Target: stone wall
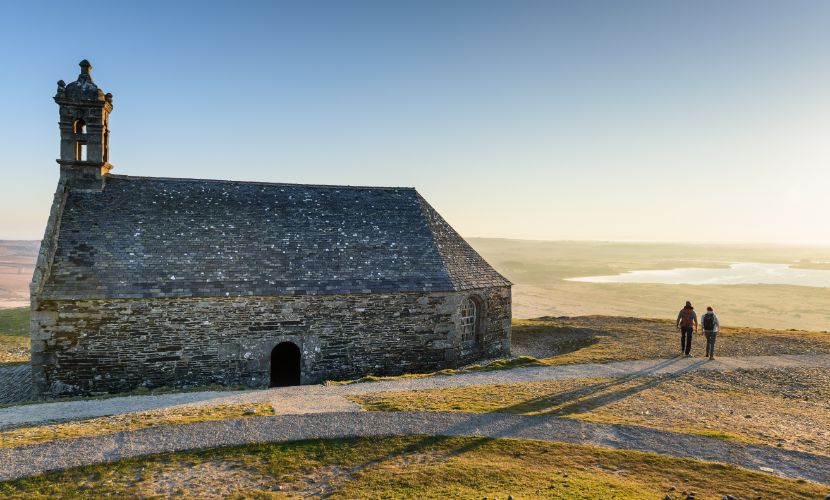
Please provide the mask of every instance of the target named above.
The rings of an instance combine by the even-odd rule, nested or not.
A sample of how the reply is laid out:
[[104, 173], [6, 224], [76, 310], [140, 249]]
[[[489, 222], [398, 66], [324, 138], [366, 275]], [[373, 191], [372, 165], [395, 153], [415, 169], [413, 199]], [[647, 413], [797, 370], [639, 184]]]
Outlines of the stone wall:
[[[510, 286], [461, 292], [365, 294], [216, 298], [118, 299], [38, 302], [32, 317], [32, 362], [35, 393], [42, 397], [124, 391], [141, 387], [182, 387], [214, 384], [268, 387], [270, 379], [270, 352], [280, 341], [294, 342], [302, 352], [301, 377], [302, 384], [357, 377], [370, 374], [383, 375], [430, 371], [509, 354], [511, 307]], [[459, 305], [464, 298], [473, 294], [482, 308], [475, 341], [462, 345], [459, 332]]]

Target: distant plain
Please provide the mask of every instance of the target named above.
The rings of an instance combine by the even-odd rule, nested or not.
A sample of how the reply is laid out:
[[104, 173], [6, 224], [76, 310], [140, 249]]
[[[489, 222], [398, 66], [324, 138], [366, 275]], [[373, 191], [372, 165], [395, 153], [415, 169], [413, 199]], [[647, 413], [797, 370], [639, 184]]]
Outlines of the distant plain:
[[595, 314], [647, 318], [674, 318], [686, 300], [691, 300], [698, 310], [712, 304], [723, 324], [734, 326], [749, 326], [780, 329], [830, 330], [830, 288], [781, 285], [679, 285], [628, 283], [595, 283], [564, 281], [568, 278], [619, 274], [628, 271], [693, 267], [724, 268], [735, 262], [750, 262], [786, 264], [799, 268], [827, 270], [830, 262], [830, 247], [762, 245], [725, 245], [542, 241], [470, 238], [469, 242], [489, 262], [513, 282], [513, 314], [515, 318], [533, 318], [545, 316], [579, 316]]
[[40, 241], [0, 240], [0, 309], [25, 306], [29, 305], [29, 292], [28, 285], [31, 280]]

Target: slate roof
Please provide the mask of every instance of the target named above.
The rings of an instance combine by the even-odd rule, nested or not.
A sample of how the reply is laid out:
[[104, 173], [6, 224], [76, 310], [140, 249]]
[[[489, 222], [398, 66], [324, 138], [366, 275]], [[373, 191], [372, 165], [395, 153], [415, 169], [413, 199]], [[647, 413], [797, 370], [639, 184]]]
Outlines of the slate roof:
[[103, 192], [68, 190], [58, 228], [56, 253], [41, 296], [45, 299], [74, 299], [364, 293], [434, 291], [455, 291], [511, 284], [480, 257], [413, 188], [394, 188], [298, 185], [108, 175]]

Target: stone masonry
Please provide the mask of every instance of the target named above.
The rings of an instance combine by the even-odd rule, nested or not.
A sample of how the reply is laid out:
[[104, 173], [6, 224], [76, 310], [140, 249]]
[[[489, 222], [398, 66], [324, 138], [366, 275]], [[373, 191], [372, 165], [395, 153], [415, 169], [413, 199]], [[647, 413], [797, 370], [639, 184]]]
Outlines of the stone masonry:
[[509, 352], [509, 287], [483, 292], [484, 311], [478, 340], [465, 345], [457, 335], [458, 305], [465, 293], [412, 293], [261, 297], [247, 298], [123, 299], [99, 301], [57, 301], [44, 304], [35, 343], [40, 344], [35, 385], [52, 395], [125, 391], [136, 387], [189, 386], [212, 384], [268, 387], [271, 350], [280, 342], [289, 341], [299, 346], [302, 353], [302, 383], [318, 383], [331, 379], [348, 379], [367, 374], [386, 375], [429, 371], [471, 362], [477, 358], [503, 356]]

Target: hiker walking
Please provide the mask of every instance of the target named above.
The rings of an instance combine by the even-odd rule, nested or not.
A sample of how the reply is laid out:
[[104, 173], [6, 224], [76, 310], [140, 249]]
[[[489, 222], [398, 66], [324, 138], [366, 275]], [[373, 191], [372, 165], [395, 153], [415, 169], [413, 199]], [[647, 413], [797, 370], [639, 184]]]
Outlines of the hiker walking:
[[696, 313], [690, 301], [687, 301], [685, 306], [680, 311], [677, 317], [676, 323], [676, 327], [680, 329], [681, 333], [681, 354], [685, 354], [687, 356], [691, 356], [690, 352], [691, 350], [693, 332], [697, 332], [698, 326], [698, 321]]
[[719, 322], [717, 317], [714, 313], [712, 307], [708, 305], [706, 314], [702, 316], [701, 321], [706, 341], [706, 355], [710, 360], [714, 359], [714, 350], [716, 338], [719, 328]]

